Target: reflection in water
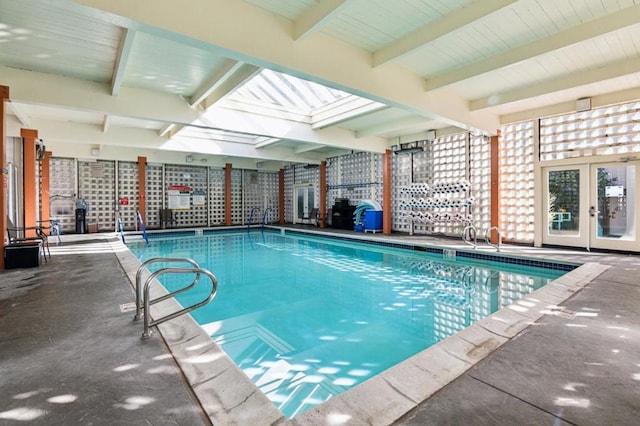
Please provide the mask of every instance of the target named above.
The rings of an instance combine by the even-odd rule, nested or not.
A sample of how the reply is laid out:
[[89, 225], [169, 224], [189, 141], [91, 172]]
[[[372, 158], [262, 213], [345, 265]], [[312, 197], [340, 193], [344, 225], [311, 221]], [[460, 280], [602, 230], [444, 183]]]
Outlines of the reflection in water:
[[[273, 233], [244, 233], [214, 234], [193, 238], [176, 238], [166, 241], [155, 241], [144, 249], [144, 258], [175, 256], [190, 257], [215, 274], [219, 283], [219, 291], [213, 303], [192, 312], [193, 316], [235, 362], [287, 417], [292, 417], [376, 375], [520, 298], [563, 274], [558, 271], [518, 267], [504, 264], [472, 263], [462, 258], [443, 259], [423, 253], [319, 238], [301, 238]], [[203, 298], [197, 291], [182, 294], [177, 298], [184, 306]], [[185, 284], [167, 278], [163, 283], [170, 291]]]

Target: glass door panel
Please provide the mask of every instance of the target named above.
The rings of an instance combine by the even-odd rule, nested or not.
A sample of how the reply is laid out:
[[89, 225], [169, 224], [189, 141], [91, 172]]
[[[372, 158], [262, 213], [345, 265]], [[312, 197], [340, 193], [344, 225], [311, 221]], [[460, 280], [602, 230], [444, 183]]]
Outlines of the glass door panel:
[[637, 198], [636, 194], [637, 180], [636, 164], [618, 164], [596, 165], [592, 166], [592, 176], [593, 198], [594, 202], [590, 207], [589, 213], [593, 222], [591, 247], [627, 250], [633, 250], [638, 246], [636, 232], [636, 211]]
[[578, 235], [580, 223], [580, 169], [569, 169], [567, 170], [551, 170], [548, 174], [548, 200], [549, 204], [548, 225], [548, 233], [552, 235]]
[[294, 223], [303, 223], [308, 220], [310, 213], [315, 206], [315, 188], [312, 186], [303, 186], [295, 187], [294, 192], [295, 195], [294, 200]]
[[548, 244], [584, 247], [588, 242], [588, 230], [589, 222], [583, 218], [588, 216], [587, 212], [588, 194], [588, 169], [586, 165], [576, 165], [578, 166], [556, 167], [543, 169], [544, 182], [543, 213], [543, 221], [545, 228], [543, 232], [543, 243]]

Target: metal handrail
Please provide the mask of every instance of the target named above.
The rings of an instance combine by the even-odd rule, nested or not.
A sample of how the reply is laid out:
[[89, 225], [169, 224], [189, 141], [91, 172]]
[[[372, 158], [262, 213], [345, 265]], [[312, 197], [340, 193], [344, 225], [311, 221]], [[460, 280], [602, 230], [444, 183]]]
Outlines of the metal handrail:
[[[136, 283], [136, 313], [133, 320], [138, 320], [142, 318], [142, 311], [144, 307], [144, 301], [142, 298], [143, 287], [141, 282], [142, 272], [149, 264], [161, 262], [179, 262], [188, 263], [197, 268], [201, 267], [193, 260], [189, 258], [152, 258], [141, 264], [137, 271], [135, 283]], [[194, 287], [201, 276], [197, 273], [194, 281], [188, 286], [175, 291], [167, 295], [159, 297], [150, 302], [150, 304], [157, 303]]]
[[[485, 242], [489, 245], [495, 248], [496, 248], [497, 252], [500, 252], [501, 237], [501, 233], [499, 228], [496, 226], [495, 226], [488, 228], [485, 232]], [[490, 234], [492, 230], [496, 230], [498, 239], [498, 242], [496, 246], [496, 244], [492, 244], [489, 240], [490, 238]]]
[[251, 224], [252, 224], [254, 211], [258, 210], [257, 209], [256, 207], [253, 207], [250, 211], [249, 219], [247, 225], [247, 229], [249, 232], [250, 228]]
[[[142, 339], [146, 339], [151, 336], [151, 332], [150, 328], [159, 324], [177, 317], [207, 304], [214, 298], [217, 292], [217, 279], [209, 270], [202, 268], [165, 268], [157, 271], [150, 275], [145, 282], [144, 287], [144, 330], [142, 335]], [[197, 303], [167, 315], [161, 318], [152, 321], [150, 317], [150, 304], [158, 302], [184, 290], [184, 289], [179, 290], [162, 297], [150, 301], [149, 296], [150, 288], [156, 277], [168, 273], [191, 274], [205, 274], [211, 281], [212, 285], [212, 289], [209, 295], [204, 299]]]
[[262, 223], [262, 227], [263, 229], [266, 224], [266, 220], [267, 214], [271, 209], [270, 207], [267, 207], [264, 212], [263, 214]]
[[[477, 232], [476, 227], [472, 225], [467, 225], [464, 229], [462, 233], [462, 239], [465, 244], [471, 245], [475, 250], [477, 246]], [[470, 242], [466, 240], [467, 230], [471, 231], [472, 229], [473, 233], [473, 243]], [[469, 232], [469, 235], [471, 239], [471, 232]]]

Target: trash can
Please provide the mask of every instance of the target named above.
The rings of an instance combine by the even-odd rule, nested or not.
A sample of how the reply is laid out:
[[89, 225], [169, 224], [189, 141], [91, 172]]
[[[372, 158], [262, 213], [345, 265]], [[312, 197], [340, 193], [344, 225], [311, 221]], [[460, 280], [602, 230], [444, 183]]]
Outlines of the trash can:
[[83, 234], [87, 232], [86, 214], [86, 209], [76, 209], [75, 212], [75, 232], [81, 234]]

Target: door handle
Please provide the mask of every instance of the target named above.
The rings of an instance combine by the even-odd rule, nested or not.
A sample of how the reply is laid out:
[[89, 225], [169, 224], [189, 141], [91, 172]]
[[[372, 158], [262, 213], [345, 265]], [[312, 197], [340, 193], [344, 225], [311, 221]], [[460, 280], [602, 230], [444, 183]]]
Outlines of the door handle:
[[591, 217], [594, 217], [598, 212], [599, 214], [599, 210], [598, 210], [593, 206], [591, 206], [589, 210], [589, 213]]

